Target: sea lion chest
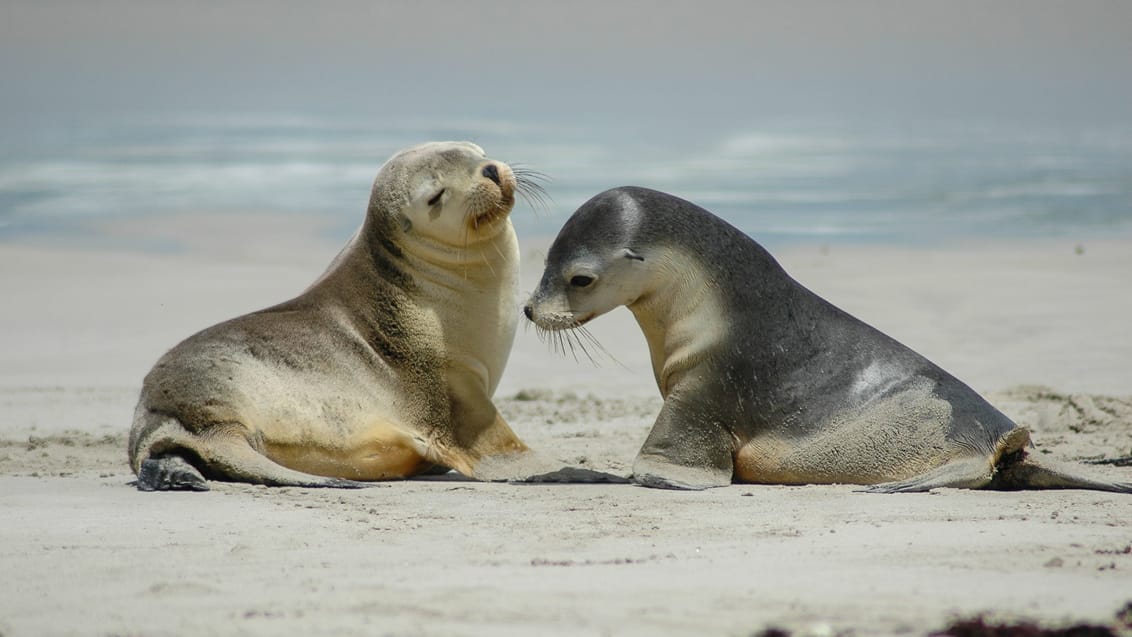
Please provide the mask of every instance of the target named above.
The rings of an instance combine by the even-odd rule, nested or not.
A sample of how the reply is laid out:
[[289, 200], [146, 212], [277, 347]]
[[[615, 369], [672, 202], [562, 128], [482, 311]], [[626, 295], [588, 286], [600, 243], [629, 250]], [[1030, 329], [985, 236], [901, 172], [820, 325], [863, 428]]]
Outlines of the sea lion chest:
[[438, 261], [412, 256], [407, 259], [408, 271], [414, 282], [411, 308], [407, 308], [417, 346], [435, 351], [449, 374], [472, 374], [490, 398], [501, 378], [511, 349], [518, 318], [519, 251], [514, 232], [509, 229], [493, 244], [469, 248], [459, 261]]

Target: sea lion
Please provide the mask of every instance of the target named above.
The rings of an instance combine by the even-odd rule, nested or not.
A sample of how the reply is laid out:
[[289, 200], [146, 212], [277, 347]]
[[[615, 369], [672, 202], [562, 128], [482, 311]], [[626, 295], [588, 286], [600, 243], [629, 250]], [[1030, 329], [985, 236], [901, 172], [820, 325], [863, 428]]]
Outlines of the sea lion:
[[160, 358], [144, 380], [128, 443], [129, 461], [141, 490], [208, 489], [205, 478], [308, 487], [356, 487], [367, 481], [408, 477], [440, 467], [478, 479], [587, 479], [589, 472], [573, 473], [532, 453], [501, 417], [491, 400], [509, 354], [518, 317], [518, 246], [509, 216], [517, 192], [538, 195], [538, 185], [469, 142], [437, 142], [406, 149], [385, 162], [375, 180], [364, 223], [319, 279], [295, 299], [215, 325], [186, 339]]
[[1081, 488], [1132, 493], [1132, 484], [1107, 482], [1077, 475], [1072, 469], [1039, 465], [1026, 455], [1031, 436], [960, 381], [905, 346], [827, 302], [791, 278], [768, 252], [746, 235], [704, 209], [669, 194], [638, 187], [622, 187], [603, 192], [582, 205], [565, 224], [548, 251], [544, 275], [523, 311], [541, 330], [571, 330], [622, 304], [631, 310], [644, 333], [663, 406], [633, 466], [633, 481], [649, 487], [699, 489], [739, 482], [778, 484], [843, 483], [866, 485], [874, 492], [926, 491], [938, 487], [1013, 489], [1030, 488]]

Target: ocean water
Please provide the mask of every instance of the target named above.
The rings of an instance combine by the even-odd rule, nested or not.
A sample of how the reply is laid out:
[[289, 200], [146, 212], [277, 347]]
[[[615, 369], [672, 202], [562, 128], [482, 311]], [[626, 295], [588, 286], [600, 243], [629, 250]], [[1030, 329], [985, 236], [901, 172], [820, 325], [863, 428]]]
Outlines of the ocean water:
[[0, 241], [57, 236], [98, 243], [101, 221], [200, 212], [251, 210], [323, 215], [331, 221], [328, 232], [345, 237], [360, 223], [376, 169], [397, 149], [430, 139], [469, 139], [482, 145], [491, 156], [545, 173], [546, 206], [519, 205], [513, 218], [520, 236], [552, 236], [576, 207], [605, 188], [633, 184], [669, 191], [715, 212], [765, 244], [870, 242], [919, 244], [976, 238], [1086, 238], [1132, 234], [1132, 127], [972, 122], [862, 123], [807, 121], [682, 123], [634, 121], [588, 125], [512, 120], [432, 120], [384, 122], [377, 118], [277, 114], [151, 113], [52, 121], [4, 131], [0, 155]]

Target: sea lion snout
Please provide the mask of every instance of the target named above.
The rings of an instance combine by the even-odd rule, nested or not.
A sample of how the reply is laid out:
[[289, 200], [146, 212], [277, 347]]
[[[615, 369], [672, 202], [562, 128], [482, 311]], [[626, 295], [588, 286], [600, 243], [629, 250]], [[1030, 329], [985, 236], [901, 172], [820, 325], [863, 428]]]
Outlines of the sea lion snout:
[[488, 180], [499, 188], [505, 198], [511, 198], [517, 185], [517, 179], [512, 169], [508, 164], [494, 160], [487, 160], [479, 166], [478, 172], [480, 176]]
[[536, 325], [539, 329], [553, 331], [571, 329], [579, 325], [573, 313], [564, 300], [560, 299], [556, 302], [548, 302], [535, 292], [523, 307], [523, 313], [525, 317]]
[[478, 231], [481, 226], [489, 226], [509, 215], [515, 203], [515, 196], [518, 183], [515, 174], [507, 164], [498, 161], [488, 160], [479, 166], [476, 174], [484, 179], [473, 187], [469, 199], [470, 206], [468, 220], [468, 224], [473, 231]]
[[498, 169], [495, 164], [490, 163], [482, 168], [481, 174], [498, 185], [501, 185], [501, 181]]

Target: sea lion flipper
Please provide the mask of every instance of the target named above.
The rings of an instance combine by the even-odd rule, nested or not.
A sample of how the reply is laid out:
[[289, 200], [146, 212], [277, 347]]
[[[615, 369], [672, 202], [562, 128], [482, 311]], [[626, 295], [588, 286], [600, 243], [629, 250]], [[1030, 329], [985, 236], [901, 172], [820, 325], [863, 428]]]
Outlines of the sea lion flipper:
[[449, 379], [451, 421], [457, 423], [455, 444], [444, 445], [434, 448], [429, 459], [449, 466], [468, 477], [481, 481], [523, 483], [593, 483], [626, 482], [624, 477], [570, 466], [528, 448], [517, 436], [483, 392], [476, 389], [479, 385], [474, 375], [452, 374]]
[[986, 488], [1000, 490], [1043, 489], [1084, 489], [1123, 493], [1132, 493], [1132, 484], [1110, 481], [1085, 475], [1074, 466], [1053, 462], [1036, 462], [1028, 451], [1031, 446], [1029, 428], [1019, 427], [1004, 435], [998, 442], [996, 450], [995, 474]]
[[525, 477], [519, 480], [515, 480], [511, 482], [528, 484], [537, 483], [566, 483], [581, 484], [614, 483], [618, 484], [629, 483], [628, 479], [614, 474], [577, 467], [569, 466], [564, 466], [559, 469], [545, 473]]
[[371, 486], [369, 483], [340, 478], [327, 477], [290, 469], [276, 462], [254, 449], [244, 437], [237, 435], [231, 435], [225, 438], [219, 436], [213, 439], [207, 447], [202, 447], [199, 451], [202, 461], [212, 471], [231, 479], [270, 486], [288, 486], [314, 488], [363, 488]]
[[521, 483], [605, 483], [628, 482], [624, 477], [593, 470], [570, 466], [530, 449], [516, 437], [493, 407], [494, 421], [489, 429], [466, 449], [449, 449], [441, 457], [467, 476], [481, 481]]
[[1132, 483], [1122, 482], [1113, 482], [1084, 475], [1073, 466], [1044, 461], [1040, 464], [1028, 458], [1023, 457], [1012, 463], [1000, 465], [999, 469], [988, 488], [1006, 490], [1031, 489], [1083, 489], [1121, 493], [1132, 493]]
[[189, 490], [194, 491], [208, 491], [210, 488], [201, 473], [191, 464], [181, 457], [176, 455], [167, 455], [145, 459], [142, 463], [137, 474], [137, 480], [132, 483], [141, 491]]
[[730, 485], [732, 481], [734, 448], [732, 437], [715, 422], [698, 422], [689, 427], [685, 413], [702, 413], [697, 410], [691, 410], [670, 396], [663, 406], [651, 431], [634, 463], [632, 481], [643, 486], [658, 488], [699, 490]]
[[592, 470], [569, 466], [531, 450], [525, 450], [486, 456], [477, 461], [472, 477], [480, 481], [521, 483], [598, 483], [627, 482], [623, 477]]
[[958, 459], [925, 473], [904, 480], [880, 483], [870, 486], [860, 491], [871, 493], [892, 493], [923, 492], [938, 488], [959, 488], [976, 489], [985, 487], [992, 481], [993, 469], [988, 459], [976, 457]]
[[731, 473], [723, 471], [672, 463], [660, 458], [647, 456], [639, 456], [634, 463], [632, 481], [644, 487], [683, 490], [700, 490], [711, 488], [731, 485]]
[[[189, 462], [176, 454], [147, 459], [141, 463], [138, 478], [133, 484], [141, 491], [165, 491], [169, 490], [210, 491], [208, 483], [199, 471]], [[268, 481], [272, 479], [265, 476], [257, 476], [261, 480], [248, 480], [278, 486], [292, 486], [342, 488], [363, 488], [370, 485], [362, 482], [335, 478], [326, 478], [293, 472], [306, 478], [286, 483]]]
[[435, 476], [446, 475], [452, 471], [450, 467], [442, 464], [432, 464], [415, 475], [422, 476]]

